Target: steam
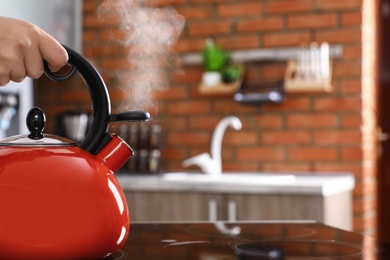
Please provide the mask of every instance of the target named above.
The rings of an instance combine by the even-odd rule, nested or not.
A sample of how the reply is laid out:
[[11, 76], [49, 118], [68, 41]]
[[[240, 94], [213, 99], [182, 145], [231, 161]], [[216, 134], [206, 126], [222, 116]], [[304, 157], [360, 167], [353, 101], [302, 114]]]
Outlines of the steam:
[[178, 69], [178, 59], [172, 49], [176, 43], [181, 33], [184, 26], [184, 18], [180, 15], [171, 7], [158, 8], [146, 5], [147, 0], [106, 0], [99, 6], [98, 11], [99, 15], [104, 19], [120, 19], [120, 27], [123, 37], [118, 39], [127, 51], [128, 70], [124, 71], [119, 75], [123, 85], [123, 91], [127, 96], [126, 109], [144, 109], [152, 106], [154, 103], [153, 92], [168, 88], [169, 81], [167, 73], [168, 69]]

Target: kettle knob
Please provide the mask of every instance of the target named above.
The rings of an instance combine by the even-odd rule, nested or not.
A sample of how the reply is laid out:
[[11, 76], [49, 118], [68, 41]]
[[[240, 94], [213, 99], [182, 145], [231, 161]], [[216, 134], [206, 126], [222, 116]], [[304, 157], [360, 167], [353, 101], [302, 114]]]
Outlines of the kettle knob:
[[27, 127], [30, 132], [31, 133], [27, 136], [31, 139], [38, 140], [38, 139], [42, 139], [44, 137], [43, 133], [42, 133], [45, 126], [46, 120], [46, 118], [44, 114], [40, 108], [36, 107], [35, 107], [31, 109], [30, 109], [27, 115], [26, 120]]

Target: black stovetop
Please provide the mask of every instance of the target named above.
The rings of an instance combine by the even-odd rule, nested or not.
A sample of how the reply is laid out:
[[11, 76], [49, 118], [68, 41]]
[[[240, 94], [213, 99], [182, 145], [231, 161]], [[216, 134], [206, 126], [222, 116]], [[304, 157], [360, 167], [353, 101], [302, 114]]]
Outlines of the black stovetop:
[[372, 238], [334, 228], [317, 223], [295, 223], [247, 222], [229, 223], [225, 222], [205, 223], [132, 223], [128, 240], [122, 250], [111, 255], [108, 259], [165, 260], [241, 260], [264, 259], [324, 259], [328, 260], [339, 259], [390, 259], [390, 244], [377, 242]]

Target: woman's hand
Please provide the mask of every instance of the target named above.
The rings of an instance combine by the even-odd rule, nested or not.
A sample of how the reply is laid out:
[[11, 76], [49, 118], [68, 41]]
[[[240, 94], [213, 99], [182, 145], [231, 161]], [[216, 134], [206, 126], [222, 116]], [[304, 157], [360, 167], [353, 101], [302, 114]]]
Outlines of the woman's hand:
[[0, 86], [5, 86], [10, 81], [20, 82], [27, 77], [35, 79], [41, 77], [44, 71], [43, 60], [47, 61], [51, 71], [55, 72], [65, 66], [68, 60], [68, 56], [66, 51], [58, 41], [38, 27], [31, 23], [17, 19], [0, 16]]

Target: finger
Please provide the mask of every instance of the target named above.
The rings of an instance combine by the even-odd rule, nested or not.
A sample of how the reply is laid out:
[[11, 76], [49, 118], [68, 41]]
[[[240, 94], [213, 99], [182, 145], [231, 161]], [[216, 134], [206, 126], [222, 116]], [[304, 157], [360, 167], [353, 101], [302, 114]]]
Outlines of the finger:
[[8, 73], [4, 75], [0, 75], [0, 86], [6, 86], [10, 81], [9, 73]]
[[17, 82], [22, 82], [26, 77], [26, 75], [23, 75], [23, 77], [20, 73], [16, 72], [16, 73], [11, 72], [10, 77], [10, 81]]
[[4, 61], [0, 62], [0, 86], [4, 86], [7, 85], [10, 80], [10, 66], [7, 65], [6, 62], [2, 62]]
[[39, 47], [40, 55], [41, 53], [43, 59], [47, 61], [50, 69], [51, 71], [55, 72], [59, 70], [66, 65], [66, 64], [68, 60], [68, 55], [66, 51], [63, 46], [59, 43], [52, 37], [46, 33], [44, 32], [43, 31], [41, 39], [39, 41]]
[[26, 71], [23, 62], [17, 62], [13, 67], [10, 73], [10, 80], [15, 82], [19, 82], [23, 81], [26, 76]]
[[38, 50], [35, 51], [31, 51], [25, 55], [25, 63], [24, 61], [27, 76], [34, 79], [37, 79], [41, 77], [44, 71], [42, 58]]

